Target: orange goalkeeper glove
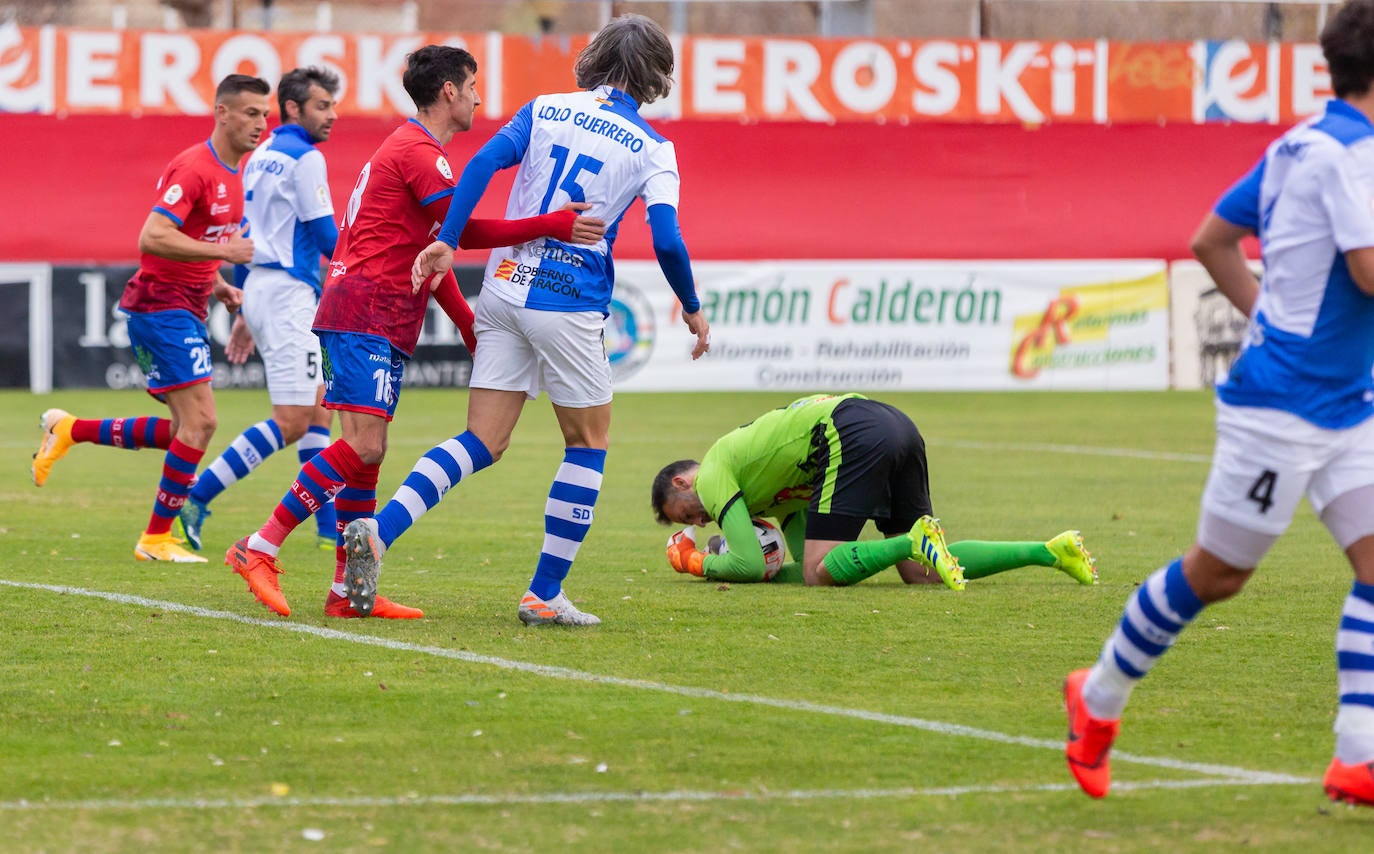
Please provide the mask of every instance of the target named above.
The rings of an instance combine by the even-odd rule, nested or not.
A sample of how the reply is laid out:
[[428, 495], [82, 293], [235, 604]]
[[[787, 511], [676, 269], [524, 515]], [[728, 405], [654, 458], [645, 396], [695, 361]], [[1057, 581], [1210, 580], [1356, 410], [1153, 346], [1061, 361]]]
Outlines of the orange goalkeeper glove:
[[694, 527], [688, 527], [672, 535], [669, 539], [667, 545], [667, 555], [670, 564], [675, 571], [701, 577], [704, 572], [703, 564], [705, 553], [696, 549]]

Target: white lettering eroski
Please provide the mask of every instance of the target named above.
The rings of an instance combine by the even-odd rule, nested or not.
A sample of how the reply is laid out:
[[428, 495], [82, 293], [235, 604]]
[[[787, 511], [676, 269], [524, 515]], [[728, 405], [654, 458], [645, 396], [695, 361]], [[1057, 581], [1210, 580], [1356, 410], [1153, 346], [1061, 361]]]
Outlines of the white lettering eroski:
[[[26, 43], [17, 25], [11, 20], [0, 24], [0, 60], [9, 57], [8, 61], [0, 61], [0, 112], [18, 113], [37, 112], [50, 113], [54, 108], [54, 57], [56, 53], [56, 30], [52, 27], [40, 27], [38, 40]], [[26, 85], [22, 82], [31, 76], [34, 81]]]
[[[357, 104], [359, 108], [373, 110], [388, 107], [407, 114], [413, 110], [413, 103], [401, 84], [406, 56], [421, 46], [423, 42], [420, 37], [405, 37], [396, 39], [387, 50], [383, 51], [383, 39], [377, 36], [358, 36], [357, 41]], [[383, 104], [384, 94], [387, 104]]]
[[139, 86], [139, 102], [142, 107], [162, 107], [170, 99], [179, 111], [191, 115], [204, 115], [210, 112], [209, 106], [197, 93], [191, 79], [202, 63], [198, 44], [186, 34], [147, 32], [141, 35]]
[[1040, 46], [1038, 42], [1017, 42], [1004, 58], [1000, 42], [984, 42], [978, 43], [977, 90], [977, 111], [986, 118], [1000, 114], [1004, 101], [1018, 119], [1031, 122], [1043, 121], [1044, 117], [1019, 82], [1020, 75], [1039, 54]]

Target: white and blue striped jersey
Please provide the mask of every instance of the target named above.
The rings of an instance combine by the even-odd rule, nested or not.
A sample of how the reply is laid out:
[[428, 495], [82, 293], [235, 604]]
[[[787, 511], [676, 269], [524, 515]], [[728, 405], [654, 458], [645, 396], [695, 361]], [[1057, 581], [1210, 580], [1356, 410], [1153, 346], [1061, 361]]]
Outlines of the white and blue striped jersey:
[[331, 254], [333, 247], [324, 245], [306, 224], [313, 220], [332, 217], [334, 212], [328, 185], [325, 159], [303, 127], [294, 123], [280, 126], [254, 151], [244, 171], [245, 212], [254, 246], [253, 265], [283, 270], [312, 287], [318, 296], [321, 290], [321, 256]]
[[604, 240], [593, 246], [569, 244], [545, 237], [516, 246], [492, 251], [482, 288], [508, 302], [540, 310], [608, 312], [614, 278], [611, 252], [622, 217], [635, 198], [643, 199], [645, 206], [664, 204], [677, 208], [679, 200], [679, 176], [674, 146], [645, 123], [633, 98], [611, 87], [604, 85], [593, 90], [540, 96], [524, 106], [498, 133], [513, 142], [521, 159], [505, 215], [510, 220], [556, 211], [570, 201], [591, 203], [584, 215], [601, 217], [609, 224]]
[[1302, 122], [1271, 144], [1258, 164], [1219, 199], [1214, 211], [1221, 218], [1255, 232], [1260, 239], [1265, 273], [1243, 350], [1217, 395], [1229, 405], [1271, 407], [1292, 413], [1320, 427], [1338, 429], [1360, 423], [1374, 412], [1374, 299], [1359, 290], [1345, 262], [1344, 252], [1374, 246], [1374, 126], [1363, 114], [1342, 100], [1331, 100], [1324, 114]]

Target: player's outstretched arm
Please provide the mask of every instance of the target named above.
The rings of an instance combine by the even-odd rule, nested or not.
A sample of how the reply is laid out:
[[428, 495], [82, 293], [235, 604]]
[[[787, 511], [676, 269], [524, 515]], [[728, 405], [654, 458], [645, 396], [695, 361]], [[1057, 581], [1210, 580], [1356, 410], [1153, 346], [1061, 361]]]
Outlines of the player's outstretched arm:
[[562, 242], [593, 245], [605, 238], [606, 226], [603, 219], [578, 215], [592, 206], [587, 203], [570, 202], [561, 209], [543, 215], [513, 220], [470, 219], [460, 235], [459, 246], [464, 249], [486, 249], [515, 245], [542, 237], [551, 237]]

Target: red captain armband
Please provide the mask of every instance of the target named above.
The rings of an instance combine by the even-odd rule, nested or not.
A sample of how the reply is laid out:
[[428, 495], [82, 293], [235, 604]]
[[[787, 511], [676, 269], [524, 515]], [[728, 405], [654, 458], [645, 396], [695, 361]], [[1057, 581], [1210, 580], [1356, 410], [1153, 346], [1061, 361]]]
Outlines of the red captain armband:
[[471, 353], [475, 353], [476, 339], [473, 328], [474, 312], [459, 290], [454, 274], [450, 268], [434, 292], [435, 301], [455, 325]]
[[563, 242], [571, 241], [572, 232], [578, 213], [574, 211], [559, 210], [539, 216], [514, 220], [486, 219], [471, 219], [466, 223], [460, 236], [459, 247], [463, 249], [485, 249], [512, 246], [547, 236]]

